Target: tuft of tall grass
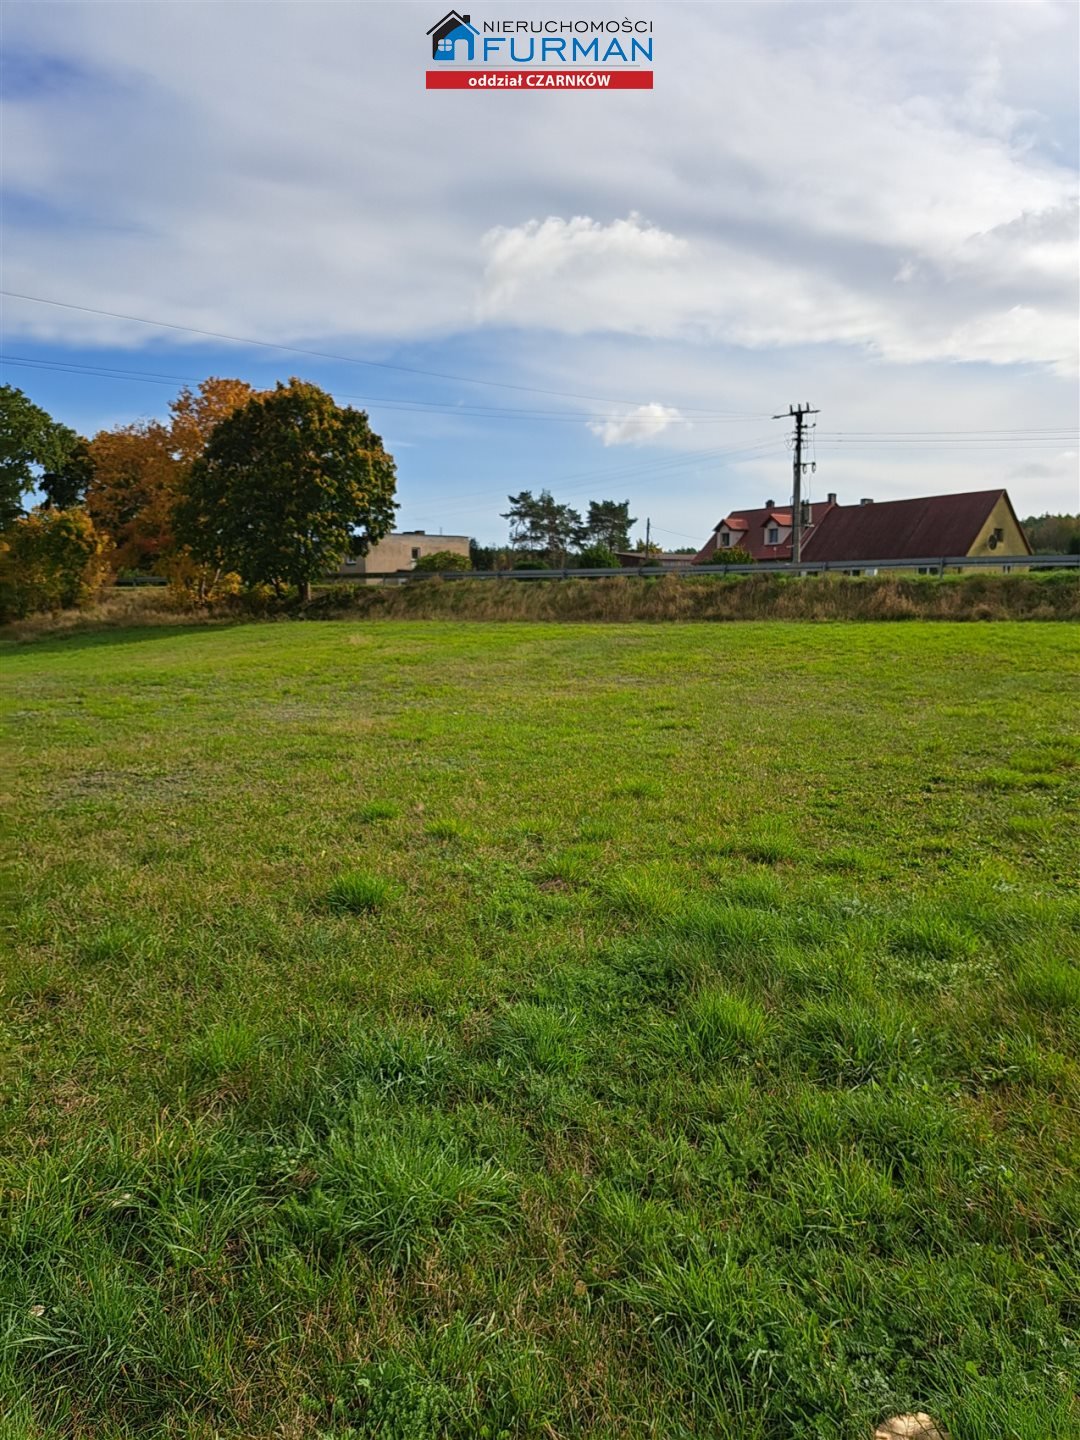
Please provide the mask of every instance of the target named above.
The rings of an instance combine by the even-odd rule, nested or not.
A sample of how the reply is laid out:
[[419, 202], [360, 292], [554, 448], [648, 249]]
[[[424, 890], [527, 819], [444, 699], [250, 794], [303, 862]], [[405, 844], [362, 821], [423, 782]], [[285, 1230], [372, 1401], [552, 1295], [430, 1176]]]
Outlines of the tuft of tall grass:
[[580, 1073], [585, 1060], [579, 1018], [571, 1012], [555, 1008], [525, 1003], [513, 1006], [495, 1017], [488, 1032], [487, 1046], [497, 1058], [499, 1064], [511, 1071], [531, 1066], [544, 1072], [572, 1075]]
[[360, 1101], [332, 1132], [314, 1160], [318, 1179], [300, 1196], [289, 1197], [281, 1207], [282, 1223], [299, 1244], [310, 1244], [329, 1257], [353, 1243], [372, 1257], [396, 1268], [404, 1267], [435, 1246], [457, 1250], [505, 1235], [516, 1223], [515, 1187], [510, 1177], [494, 1162], [476, 1160], [440, 1117], [409, 1109], [394, 1117]]
[[384, 879], [364, 871], [354, 870], [341, 873], [327, 890], [326, 901], [329, 908], [336, 911], [358, 913], [378, 910], [386, 904], [390, 894], [390, 884]]
[[360, 824], [373, 824], [392, 820], [398, 817], [400, 813], [400, 808], [397, 804], [387, 801], [371, 801], [360, 808], [356, 817]]
[[654, 922], [675, 919], [685, 903], [685, 896], [675, 880], [661, 868], [619, 871], [608, 875], [604, 881], [604, 893], [611, 908], [632, 920]]
[[765, 1043], [769, 1029], [769, 1018], [761, 1008], [742, 996], [720, 988], [710, 987], [697, 991], [683, 1007], [677, 1019], [684, 1045], [691, 1055], [706, 1062], [751, 1059], [760, 1052]]

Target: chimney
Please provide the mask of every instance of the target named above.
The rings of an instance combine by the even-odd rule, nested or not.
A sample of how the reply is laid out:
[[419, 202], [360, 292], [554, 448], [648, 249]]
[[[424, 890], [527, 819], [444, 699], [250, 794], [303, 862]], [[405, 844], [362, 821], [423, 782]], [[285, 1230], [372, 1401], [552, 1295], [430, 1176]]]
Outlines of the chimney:
[[774, 499], [770, 498], [765, 501], [765, 507], [771, 511], [774, 507], [775, 503]]
[[827, 503], [834, 506], [837, 502], [837, 496], [835, 492], [829, 492], [827, 496]]
[[866, 506], [870, 505], [874, 503], [872, 498], [860, 498], [860, 506]]

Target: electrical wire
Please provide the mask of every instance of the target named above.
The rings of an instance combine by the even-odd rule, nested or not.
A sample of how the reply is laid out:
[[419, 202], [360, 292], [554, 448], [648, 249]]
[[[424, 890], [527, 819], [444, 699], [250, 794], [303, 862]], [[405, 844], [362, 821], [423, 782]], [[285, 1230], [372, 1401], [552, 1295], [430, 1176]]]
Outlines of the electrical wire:
[[[620, 424], [646, 425], [652, 423], [652, 416], [636, 417], [622, 413], [599, 414], [582, 411], [561, 411], [526, 408], [485, 406], [468, 402], [453, 404], [359, 394], [340, 390], [335, 385], [334, 392], [340, 397], [400, 410], [481, 418], [537, 419], [593, 424], [610, 421]], [[55, 361], [15, 355], [0, 355], [0, 364], [79, 376], [170, 385], [177, 383], [196, 386], [203, 383], [195, 377], [84, 364], [71, 361]], [[692, 416], [681, 415], [668, 418], [667, 424], [749, 424], [750, 420], [732, 420], [719, 415]]]
[[[609, 396], [605, 397], [498, 381], [322, 351], [239, 336], [167, 321], [64, 302], [0, 288], [0, 295], [17, 300], [99, 316], [251, 347], [281, 351], [334, 362], [367, 366], [401, 373], [520, 392], [613, 404], [636, 406], [657, 402], [629, 401]], [[766, 416], [748, 412], [725, 412], [728, 418], [760, 419]]]

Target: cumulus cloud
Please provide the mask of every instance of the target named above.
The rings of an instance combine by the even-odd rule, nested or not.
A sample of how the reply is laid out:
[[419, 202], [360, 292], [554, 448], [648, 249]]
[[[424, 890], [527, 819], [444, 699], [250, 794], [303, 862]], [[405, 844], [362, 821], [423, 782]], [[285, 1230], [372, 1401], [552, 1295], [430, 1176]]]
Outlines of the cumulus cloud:
[[629, 444], [640, 445], [656, 438], [682, 417], [678, 409], [653, 402], [635, 407], [620, 418], [589, 422], [588, 428], [601, 439], [605, 447]]
[[642, 313], [648, 313], [649, 291], [687, 249], [686, 240], [646, 222], [635, 212], [606, 224], [588, 217], [531, 219], [520, 225], [494, 227], [481, 239], [486, 258], [483, 286], [478, 312], [481, 319], [525, 316], [532, 323], [537, 310], [560, 298], [555, 314], [571, 324], [575, 309], [583, 314], [586, 328], [601, 328], [604, 303], [618, 300], [611, 314], [611, 328], [635, 328], [632, 316], [637, 299]]

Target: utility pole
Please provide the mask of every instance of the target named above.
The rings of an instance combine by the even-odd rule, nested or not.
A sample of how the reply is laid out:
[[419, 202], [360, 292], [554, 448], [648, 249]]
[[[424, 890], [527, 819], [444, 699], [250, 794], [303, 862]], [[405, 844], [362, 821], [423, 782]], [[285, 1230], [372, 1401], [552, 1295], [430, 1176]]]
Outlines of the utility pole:
[[650, 557], [650, 545], [651, 519], [647, 518], [646, 525], [645, 550], [644, 555], [643, 568], [648, 568]]
[[806, 467], [802, 460], [802, 450], [804, 434], [804, 420], [807, 415], [821, 413], [808, 403], [789, 407], [787, 414], [775, 415], [771, 418], [784, 418], [793, 417], [795, 422], [793, 465], [792, 522], [792, 544], [791, 559], [793, 564], [797, 565], [801, 563], [802, 553], [801, 479]]

